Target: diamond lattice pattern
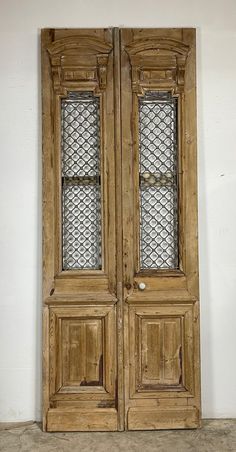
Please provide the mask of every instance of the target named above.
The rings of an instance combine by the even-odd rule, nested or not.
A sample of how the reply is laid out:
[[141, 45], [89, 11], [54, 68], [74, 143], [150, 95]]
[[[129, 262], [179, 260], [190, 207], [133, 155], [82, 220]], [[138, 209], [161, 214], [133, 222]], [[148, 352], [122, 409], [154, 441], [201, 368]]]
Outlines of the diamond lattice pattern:
[[172, 97], [169, 93], [156, 93], [147, 93], [145, 97], [140, 100], [139, 105], [139, 132], [140, 154], [139, 162], [140, 164], [140, 205], [141, 209], [140, 222], [140, 243], [141, 269], [153, 268], [157, 269], [168, 268], [172, 269], [178, 267], [178, 217], [177, 176], [177, 110], [176, 99]]
[[99, 100], [90, 93], [70, 93], [69, 98], [62, 100], [62, 166], [63, 188], [62, 201], [63, 223], [63, 269], [101, 269], [101, 200], [99, 180], [100, 171], [99, 156], [100, 147], [99, 128]]

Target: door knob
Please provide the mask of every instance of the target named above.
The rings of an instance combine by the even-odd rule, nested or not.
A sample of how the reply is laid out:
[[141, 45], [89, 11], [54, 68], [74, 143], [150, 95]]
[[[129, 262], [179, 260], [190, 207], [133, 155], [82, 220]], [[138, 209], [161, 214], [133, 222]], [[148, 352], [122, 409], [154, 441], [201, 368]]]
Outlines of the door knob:
[[140, 290], [144, 290], [146, 288], [146, 284], [144, 282], [140, 282], [138, 286]]

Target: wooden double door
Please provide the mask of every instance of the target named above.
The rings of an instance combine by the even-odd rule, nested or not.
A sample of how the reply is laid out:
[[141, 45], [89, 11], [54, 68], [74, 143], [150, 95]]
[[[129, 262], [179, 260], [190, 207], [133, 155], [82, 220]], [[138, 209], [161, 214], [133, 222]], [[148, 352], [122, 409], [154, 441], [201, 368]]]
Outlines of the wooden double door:
[[196, 166], [195, 71], [195, 29], [42, 29], [43, 167], [43, 428], [48, 431], [103, 431], [198, 427], [200, 416], [197, 229]]

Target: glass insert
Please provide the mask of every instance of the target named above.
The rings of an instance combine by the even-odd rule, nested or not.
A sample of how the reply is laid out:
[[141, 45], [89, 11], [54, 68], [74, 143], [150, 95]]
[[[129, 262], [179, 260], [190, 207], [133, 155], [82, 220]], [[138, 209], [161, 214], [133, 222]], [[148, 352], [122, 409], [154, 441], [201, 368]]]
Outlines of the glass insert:
[[62, 215], [63, 219], [62, 230], [63, 264], [63, 269], [101, 269], [101, 199], [100, 176], [100, 132], [99, 99], [89, 92], [71, 92], [68, 97], [61, 102], [61, 121], [62, 137], [61, 141], [62, 157]]
[[140, 182], [140, 265], [141, 269], [171, 269], [178, 268], [178, 200], [177, 177], [177, 99], [172, 96], [170, 92], [148, 92], [139, 101], [139, 160]]

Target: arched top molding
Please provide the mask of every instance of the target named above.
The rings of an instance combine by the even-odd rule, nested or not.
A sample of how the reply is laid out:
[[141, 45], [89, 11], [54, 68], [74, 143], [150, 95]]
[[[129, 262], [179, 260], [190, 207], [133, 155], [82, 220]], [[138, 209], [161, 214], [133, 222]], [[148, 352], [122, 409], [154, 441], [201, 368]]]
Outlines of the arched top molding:
[[126, 45], [125, 49], [130, 56], [138, 55], [139, 54], [151, 50], [165, 50], [177, 56], [184, 56], [186, 57], [189, 51], [189, 46], [180, 41], [164, 37], [160, 38], [156, 38], [150, 37], [151, 38], [146, 38], [132, 43], [131, 45]]
[[58, 56], [62, 54], [72, 50], [80, 51], [83, 53], [88, 50], [92, 53], [102, 53], [109, 54], [112, 49], [112, 45], [101, 40], [93, 38], [83, 35], [85, 36], [75, 36], [63, 38], [54, 42], [48, 46], [47, 50], [51, 56]]

